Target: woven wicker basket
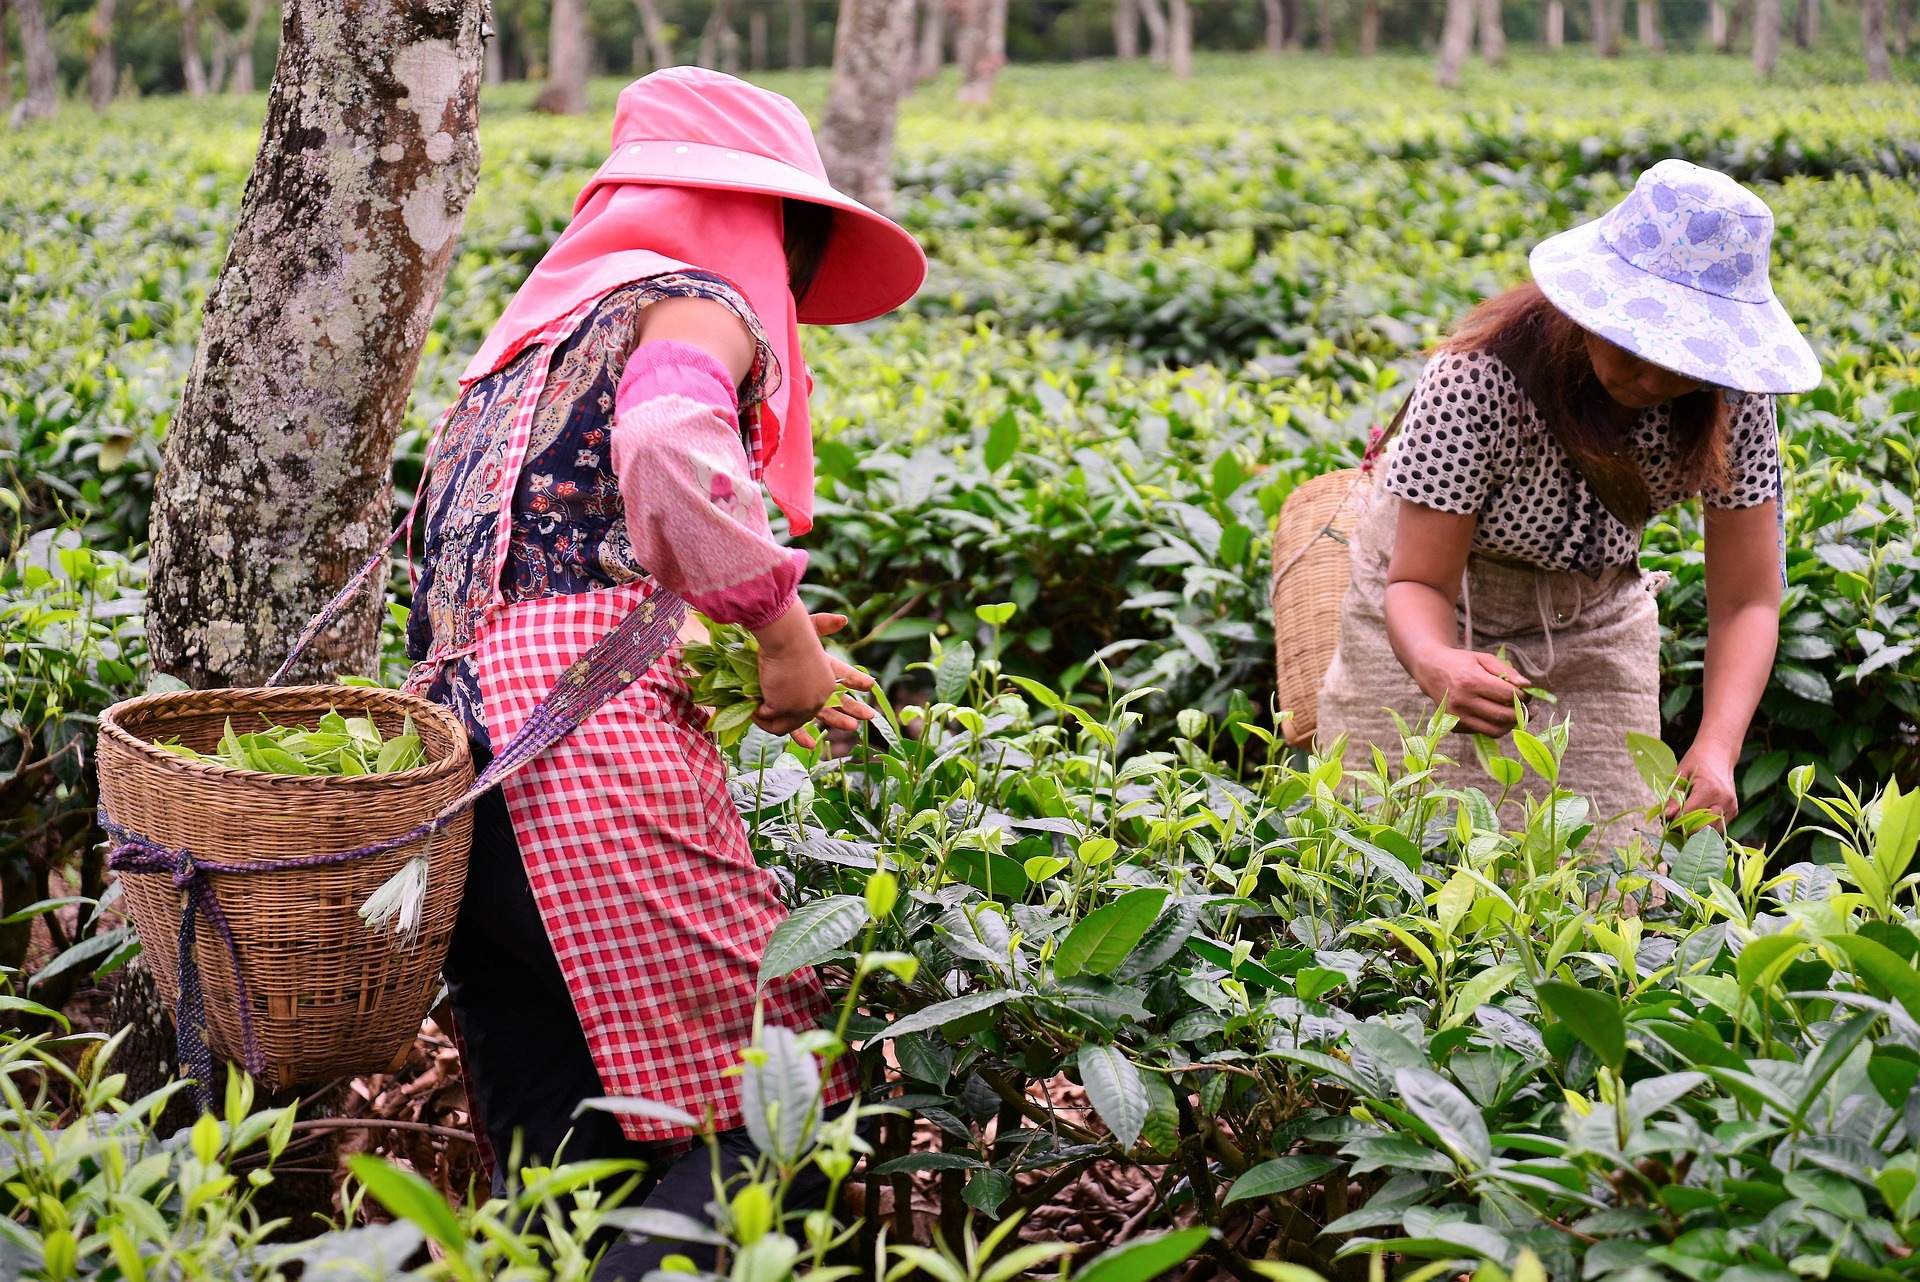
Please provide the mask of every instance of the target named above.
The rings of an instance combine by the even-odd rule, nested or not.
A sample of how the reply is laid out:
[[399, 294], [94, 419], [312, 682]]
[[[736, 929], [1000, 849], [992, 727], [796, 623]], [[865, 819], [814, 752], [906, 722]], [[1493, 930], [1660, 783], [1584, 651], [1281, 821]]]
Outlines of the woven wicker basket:
[[1316, 732], [1318, 695], [1334, 653], [1344, 597], [1350, 582], [1348, 539], [1353, 527], [1358, 489], [1368, 483], [1359, 469], [1350, 467], [1318, 476], [1293, 489], [1283, 504], [1274, 538], [1269, 599], [1273, 609], [1278, 707], [1294, 714], [1282, 727], [1287, 743], [1304, 747]]
[[[269, 860], [341, 852], [407, 832], [465, 793], [474, 776], [464, 728], [446, 709], [398, 691], [340, 686], [199, 690], [151, 695], [116, 704], [101, 719], [98, 765], [101, 802], [107, 820], [165, 847], [185, 849], [203, 861]], [[436, 993], [463, 886], [471, 835], [470, 811], [424, 842], [349, 863], [279, 872], [207, 875], [237, 943], [269, 1086], [277, 1088], [395, 1067], [410, 1046]], [[389, 736], [411, 715], [428, 764], [392, 774], [351, 777], [279, 776], [194, 761], [156, 749], [153, 741], [175, 739], [198, 750], [213, 751], [229, 716], [239, 731], [272, 723], [311, 725], [330, 708], [371, 718]], [[178, 995], [177, 942], [184, 895], [164, 873], [121, 873], [124, 893], [156, 982], [170, 1006]], [[224, 942], [213, 930], [200, 929], [194, 947], [205, 992], [209, 1047], [239, 1062], [243, 1044], [232, 965]], [[410, 946], [359, 919], [361, 903], [425, 846], [429, 861], [428, 893], [420, 930]]]

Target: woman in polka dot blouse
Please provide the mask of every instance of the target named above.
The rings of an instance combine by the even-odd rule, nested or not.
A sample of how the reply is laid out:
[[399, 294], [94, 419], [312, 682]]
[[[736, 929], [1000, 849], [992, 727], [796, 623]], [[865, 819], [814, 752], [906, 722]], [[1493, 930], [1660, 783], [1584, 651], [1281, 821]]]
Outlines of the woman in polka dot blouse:
[[[1318, 736], [1324, 745], [1344, 734], [1356, 761], [1369, 743], [1398, 758], [1397, 716], [1416, 726], [1440, 703], [1469, 731], [1499, 737], [1513, 731], [1517, 698], [1536, 734], [1546, 720], [1571, 722], [1561, 784], [1594, 802], [1593, 820], [1614, 840], [1654, 831], [1653, 799], [1626, 752], [1626, 732], [1660, 734], [1656, 584], [1637, 565], [1643, 527], [1654, 513], [1698, 495], [1705, 505], [1709, 642], [1702, 723], [1680, 766], [1690, 791], [1672, 807], [1735, 815], [1734, 766], [1776, 653], [1781, 585], [1778, 532], [1781, 477], [1773, 394], [1808, 390], [1820, 380], [1816, 358], [1770, 291], [1767, 269], [1772, 217], [1764, 202], [1727, 177], [1677, 159], [1650, 168], [1623, 202], [1599, 219], [1541, 243], [1530, 256], [1533, 279], [1478, 306], [1419, 375], [1377, 486], [1363, 488], [1336, 654], [1320, 696]], [[1464, 760], [1439, 772], [1446, 783], [1494, 789], [1472, 753], [1452, 753]], [[1528, 685], [1552, 691], [1552, 706], [1528, 705]]]

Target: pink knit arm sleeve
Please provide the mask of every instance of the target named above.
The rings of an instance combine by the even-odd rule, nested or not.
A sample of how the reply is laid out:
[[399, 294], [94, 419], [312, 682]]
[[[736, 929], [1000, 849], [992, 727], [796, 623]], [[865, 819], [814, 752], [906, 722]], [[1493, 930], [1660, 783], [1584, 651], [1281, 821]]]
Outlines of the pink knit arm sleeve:
[[712, 355], [687, 343], [643, 342], [630, 356], [616, 392], [611, 451], [635, 556], [654, 578], [714, 620], [759, 630], [790, 608], [807, 561], [805, 551], [782, 546], [773, 538], [758, 484], [754, 481], [740, 436], [735, 388], [724, 366]]

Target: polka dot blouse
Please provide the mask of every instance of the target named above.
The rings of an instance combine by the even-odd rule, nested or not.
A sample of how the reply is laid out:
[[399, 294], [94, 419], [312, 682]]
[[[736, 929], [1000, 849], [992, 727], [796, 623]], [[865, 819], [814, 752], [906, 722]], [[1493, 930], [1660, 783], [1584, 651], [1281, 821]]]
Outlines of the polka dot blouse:
[[[1431, 360], [1418, 378], [1403, 424], [1389, 451], [1384, 484], [1389, 492], [1434, 510], [1478, 516], [1472, 548], [1549, 570], [1592, 572], [1638, 562], [1643, 529], [1621, 523], [1588, 487], [1504, 362], [1487, 353], [1444, 353]], [[1726, 484], [1703, 495], [1709, 505], [1727, 510], [1756, 506], [1778, 496], [1781, 477], [1773, 397], [1765, 394], [1738, 394], [1731, 429]], [[1670, 406], [1664, 403], [1641, 412], [1632, 426], [1634, 449], [1657, 512], [1695, 496], [1683, 484], [1673, 444]]]

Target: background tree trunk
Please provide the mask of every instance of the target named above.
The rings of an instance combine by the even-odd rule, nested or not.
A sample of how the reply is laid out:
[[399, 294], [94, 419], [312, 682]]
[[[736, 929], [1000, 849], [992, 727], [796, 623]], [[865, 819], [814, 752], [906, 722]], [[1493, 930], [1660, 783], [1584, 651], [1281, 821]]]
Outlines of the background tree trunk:
[[733, 13], [733, 0], [712, 0], [708, 19], [701, 32], [696, 54], [696, 61], [700, 66], [717, 69], [722, 67], [724, 56], [723, 45], [727, 34], [731, 32]]
[[0, 0], [0, 106], [4, 106], [11, 98], [11, 71], [6, 22], [8, 11], [8, 0]]
[[1379, 46], [1381, 19], [1380, 0], [1362, 0], [1359, 27], [1359, 52], [1361, 56], [1370, 58], [1376, 56]]
[[1666, 48], [1660, 15], [1659, 0], [1636, 0], [1637, 39], [1643, 47], [1655, 52], [1664, 52]]
[[1136, 0], [1137, 10], [1147, 29], [1149, 58], [1156, 63], [1165, 64], [1170, 58], [1170, 47], [1169, 18], [1161, 0]]
[[1565, 13], [1564, 0], [1548, 0], [1543, 23], [1543, 42], [1549, 50], [1558, 50], [1563, 48], [1565, 40]]
[[1781, 0], [1756, 0], [1753, 36], [1753, 68], [1761, 78], [1771, 77], [1775, 69], [1779, 50], [1782, 15]]
[[1503, 0], [1478, 0], [1478, 23], [1479, 45], [1481, 56], [1490, 65], [1497, 66], [1503, 63], [1507, 44], [1503, 22]]
[[181, 17], [181, 55], [185, 91], [189, 97], [198, 98], [208, 93], [207, 77], [201, 51], [200, 32], [200, 14], [197, 0], [178, 0]]
[[644, 43], [647, 63], [653, 70], [674, 65], [674, 55], [668, 31], [659, 9], [658, 0], [635, 0], [636, 11], [640, 27], [640, 38]]
[[260, 24], [264, 15], [265, 0], [249, 0], [243, 23], [235, 40], [231, 55], [232, 60], [227, 82], [229, 91], [238, 94], [251, 94], [256, 90], [254, 54]]
[[[288, 0], [259, 151], [220, 276], [211, 294], [182, 401], [168, 431], [153, 507], [148, 629], [153, 665], [198, 687], [260, 682], [270, 675], [299, 631], [384, 538], [392, 520], [389, 458], [478, 169], [477, 114], [482, 6], [469, 0]], [[381, 604], [371, 595], [318, 640], [297, 671], [306, 680], [374, 669]]]
[[57, 64], [43, 0], [11, 0], [18, 27], [25, 74], [25, 94], [12, 110], [12, 121], [16, 126], [27, 121], [52, 117], [58, 109], [59, 93]]
[[1727, 9], [1724, 0], [1709, 0], [1708, 43], [1714, 51], [1724, 53], [1730, 50], [1730, 39]]
[[1319, 0], [1317, 15], [1317, 42], [1320, 52], [1330, 55], [1335, 52], [1335, 33], [1334, 0]]
[[1748, 13], [1749, 0], [1729, 0], [1727, 23], [1727, 36], [1728, 48], [1731, 49], [1739, 44]]
[[589, 55], [584, 0], [553, 0], [550, 17], [546, 83], [535, 102], [535, 110], [554, 114], [578, 114], [584, 111]]
[[1862, 28], [1864, 51], [1870, 81], [1883, 82], [1892, 79], [1885, 33], [1887, 0], [1862, 0]]
[[837, 188], [883, 213], [892, 209], [892, 150], [899, 103], [905, 84], [901, 71], [913, 49], [915, 5], [898, 0], [841, 0], [836, 28], [831, 83], [819, 135], [823, 161]]
[[94, 111], [102, 111], [113, 101], [117, 86], [117, 76], [113, 40], [115, 0], [97, 0], [89, 24], [91, 47], [89, 62], [89, 99]]
[[1168, 0], [1167, 56], [1169, 69], [1176, 78], [1187, 79], [1192, 75], [1193, 33], [1192, 12], [1189, 0]]
[[1915, 8], [1914, 0], [1894, 0], [1893, 5], [1890, 38], [1893, 52], [1896, 56], [1906, 57], [1912, 44], [1910, 32]]
[[1133, 60], [1139, 57], [1139, 32], [1140, 18], [1133, 0], [1114, 0], [1112, 15], [1113, 33], [1116, 59]]
[[788, 67], [793, 68], [805, 67], [808, 63], [808, 33], [805, 0], [788, 0], [787, 13]]
[[1458, 86], [1461, 69], [1471, 48], [1476, 20], [1476, 0], [1447, 0], [1435, 81], [1442, 87], [1450, 89]]
[[1304, 0], [1282, 0], [1285, 30], [1284, 41], [1287, 48], [1291, 50], [1297, 50], [1304, 47], [1305, 37], [1305, 21], [1303, 9]]
[[960, 101], [982, 105], [991, 101], [994, 85], [1005, 60], [1005, 41], [1008, 0], [965, 0], [963, 28], [957, 37], [956, 55], [962, 71], [963, 83], [957, 95]]
[[766, 10], [754, 6], [748, 12], [748, 66], [755, 71], [765, 70], [769, 65], [769, 25]]
[[1595, 52], [1604, 57], [1616, 57], [1620, 52], [1619, 26], [1618, 22], [1619, 12], [1615, 0], [1591, 0], [1590, 8], [1592, 27], [1592, 39]]
[[490, 85], [503, 83], [506, 77], [504, 54], [497, 34], [492, 34], [484, 41], [483, 64], [483, 83]]
[[1268, 53], [1279, 54], [1285, 50], [1285, 12], [1281, 0], [1262, 0], [1264, 23], [1263, 47]]
[[923, 0], [923, 11], [915, 62], [916, 79], [925, 80], [937, 75], [944, 63], [950, 0]]
[[1819, 38], [1821, 13], [1819, 0], [1798, 0], [1795, 13], [1794, 35], [1796, 44], [1799, 48], [1808, 49], [1816, 46]]

